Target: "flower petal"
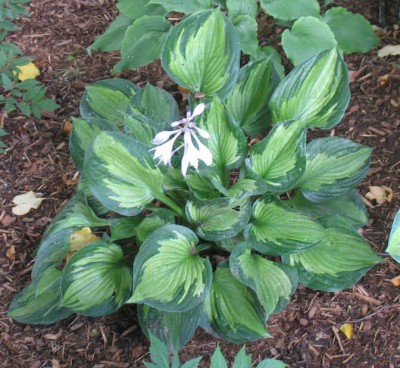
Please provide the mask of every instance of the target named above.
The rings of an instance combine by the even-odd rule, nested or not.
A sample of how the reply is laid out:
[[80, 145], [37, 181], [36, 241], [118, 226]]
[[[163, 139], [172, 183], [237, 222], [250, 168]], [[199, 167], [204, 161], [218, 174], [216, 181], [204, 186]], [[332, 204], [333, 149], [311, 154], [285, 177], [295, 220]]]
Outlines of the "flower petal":
[[203, 144], [195, 134], [193, 134], [194, 139], [195, 138], [198, 148], [197, 150], [198, 154], [198, 159], [202, 160], [207, 166], [208, 166], [212, 165], [213, 159], [211, 151]]
[[206, 104], [202, 103], [198, 105], [194, 108], [193, 112], [190, 117], [191, 120], [195, 117], [203, 113], [205, 109], [205, 105]]
[[193, 166], [197, 171], [198, 165], [198, 156], [199, 152], [198, 151], [194, 145], [191, 138], [191, 131], [187, 130], [184, 135], [184, 151], [181, 164], [181, 168], [183, 176], [186, 176], [187, 171], [189, 166]]
[[171, 160], [173, 153], [173, 148], [174, 140], [171, 140], [153, 149], [155, 151], [154, 154], [154, 159], [159, 159], [159, 161], [164, 163], [166, 165], [171, 165]]
[[178, 132], [180, 133], [180, 130], [175, 130], [173, 131], [162, 131], [158, 133], [152, 141], [152, 144], [158, 145], [162, 144], [167, 141], [170, 137], [172, 135]]
[[196, 131], [200, 134], [200, 136], [206, 139], [210, 139], [208, 138], [210, 137], [208, 132], [203, 129], [200, 128], [194, 125], [195, 126], [193, 126]]

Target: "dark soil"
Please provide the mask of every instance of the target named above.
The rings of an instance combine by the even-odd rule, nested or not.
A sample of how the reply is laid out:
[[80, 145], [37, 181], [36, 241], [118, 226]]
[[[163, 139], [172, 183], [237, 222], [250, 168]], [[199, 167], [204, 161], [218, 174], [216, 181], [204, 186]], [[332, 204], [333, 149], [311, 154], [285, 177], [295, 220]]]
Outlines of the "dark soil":
[[[22, 30], [10, 38], [28, 55], [32, 56], [41, 70], [40, 80], [48, 87], [48, 96], [54, 97], [61, 108], [39, 120], [15, 115], [5, 120], [5, 129], [11, 134], [4, 141], [9, 147], [0, 160], [0, 367], [24, 368], [57, 367], [87, 368], [126, 367], [142, 367], [148, 358], [148, 343], [138, 328], [134, 309], [125, 308], [117, 314], [101, 318], [72, 317], [51, 326], [37, 326], [17, 324], [7, 317], [6, 311], [13, 296], [29, 283], [34, 251], [47, 225], [74, 192], [76, 170], [69, 156], [68, 145], [68, 127], [72, 116], [79, 116], [78, 109], [80, 98], [86, 85], [111, 76], [111, 69], [118, 59], [118, 53], [112, 54], [95, 53], [91, 58], [85, 50], [116, 15], [116, 8], [112, 0], [36, 0], [28, 7], [32, 17], [22, 20]], [[367, 54], [347, 56], [347, 60], [351, 75], [352, 100], [344, 121], [329, 134], [350, 138], [374, 149], [370, 172], [359, 190], [364, 197], [369, 191], [369, 186], [387, 187], [393, 198], [380, 204], [373, 200], [365, 199], [370, 215], [370, 224], [362, 231], [375, 250], [386, 258], [386, 262], [374, 268], [352, 289], [336, 293], [325, 293], [299, 288], [286, 310], [270, 318], [269, 331], [274, 337], [248, 344], [247, 349], [257, 361], [267, 357], [282, 359], [292, 367], [337, 367], [394, 368], [400, 366], [400, 292], [389, 280], [400, 274], [398, 265], [383, 254], [392, 222], [400, 202], [400, 57], [377, 58], [377, 49]], [[217, 344], [221, 344], [224, 354], [231, 360], [241, 346], [226, 344], [199, 331], [181, 353], [182, 361], [200, 355], [205, 356], [203, 367], [208, 366], [209, 357]], [[39, 208], [22, 217], [12, 216], [12, 197], [30, 190], [41, 194], [45, 199]], [[156, 63], [123, 76], [141, 85], [149, 82], [159, 85], [169, 84]], [[335, 2], [365, 16], [375, 24], [379, 24], [377, 0], [363, 0], [358, 2], [344, 1]], [[392, 26], [379, 32], [382, 44], [399, 44], [400, 30]], [[345, 322], [353, 322], [355, 334], [349, 341], [336, 329]], [[389, 13], [388, 22], [393, 22], [395, 18]]]

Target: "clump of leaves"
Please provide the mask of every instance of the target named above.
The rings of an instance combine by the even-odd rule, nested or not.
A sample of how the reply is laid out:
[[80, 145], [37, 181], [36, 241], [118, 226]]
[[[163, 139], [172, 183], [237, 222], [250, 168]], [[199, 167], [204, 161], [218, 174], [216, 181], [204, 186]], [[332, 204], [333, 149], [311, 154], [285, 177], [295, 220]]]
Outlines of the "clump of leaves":
[[[202, 358], [203, 357], [198, 357], [186, 362], [181, 366], [177, 355], [171, 356], [165, 344], [160, 340], [159, 340], [152, 335], [150, 335], [150, 357], [153, 362], [144, 362], [145, 366], [149, 368], [197, 368]], [[246, 354], [245, 347], [243, 346], [236, 356], [232, 366], [232, 368], [252, 368], [252, 356]], [[219, 346], [217, 346], [211, 358], [210, 368], [227, 368], [228, 366], [225, 358], [223, 355]], [[284, 368], [288, 366], [281, 361], [274, 359], [265, 359], [257, 365], [257, 368]]]
[[[200, 11], [217, 7], [228, 16], [239, 37], [241, 51], [253, 59], [272, 54], [276, 63], [280, 64], [279, 54], [272, 48], [261, 46], [258, 37], [262, 28], [262, 36], [268, 40], [268, 35], [264, 34], [264, 27], [257, 22], [262, 13], [274, 18], [276, 23], [282, 27], [287, 28], [282, 35], [282, 46], [288, 58], [296, 65], [300, 64], [319, 52], [332, 47], [337, 47], [344, 53], [366, 52], [378, 45], [378, 40], [371, 25], [362, 15], [353, 13], [342, 7], [328, 7], [331, 1], [326, 1], [322, 9], [317, 0], [264, 0], [260, 1], [252, 0], [202, 0], [194, 1], [144, 0], [133, 2], [129, 0], [118, 0], [120, 15], [116, 18], [103, 35], [99, 36], [88, 50], [114, 51], [120, 50], [122, 58], [114, 68], [114, 72], [141, 67], [161, 57], [164, 41], [177, 19], [176, 13], [182, 13], [187, 16]], [[276, 36], [274, 31], [270, 37]]]
[[43, 236], [32, 272], [32, 284], [14, 298], [8, 314], [17, 321], [25, 323], [52, 323], [73, 313], [96, 317], [112, 313], [128, 303], [136, 303], [139, 321], [145, 334], [152, 334], [164, 342], [172, 353], [176, 353], [190, 340], [198, 326], [227, 341], [240, 343], [269, 336], [266, 325], [269, 315], [283, 310], [299, 283], [315, 290], [335, 291], [350, 287], [380, 260], [357, 230], [367, 222], [365, 208], [355, 188], [363, 180], [369, 167], [371, 150], [345, 138], [329, 137], [307, 140], [308, 128], [330, 129], [340, 122], [349, 102], [348, 70], [337, 48], [327, 49], [298, 65], [283, 80], [272, 56], [266, 56], [241, 67], [239, 34], [229, 18], [217, 9], [194, 14], [178, 24], [167, 35], [161, 59], [163, 68], [173, 80], [190, 92], [188, 114], [181, 119], [177, 103], [171, 95], [151, 84], [141, 88], [126, 80], [114, 79], [97, 82], [87, 88], [80, 107], [82, 118], [75, 120], [70, 142], [72, 158], [82, 174], [77, 193], [52, 222]]

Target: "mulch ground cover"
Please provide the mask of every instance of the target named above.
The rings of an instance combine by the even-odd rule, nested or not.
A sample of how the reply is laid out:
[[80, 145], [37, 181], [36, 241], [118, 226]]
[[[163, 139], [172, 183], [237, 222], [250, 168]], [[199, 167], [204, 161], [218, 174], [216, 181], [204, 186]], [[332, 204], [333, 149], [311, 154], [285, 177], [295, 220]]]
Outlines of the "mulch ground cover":
[[[68, 152], [68, 132], [72, 116], [79, 116], [79, 102], [85, 86], [98, 80], [112, 77], [111, 71], [118, 59], [118, 53], [89, 55], [86, 49], [118, 13], [112, 0], [34, 0], [29, 7], [31, 17], [21, 20], [22, 29], [9, 38], [42, 69], [40, 79], [48, 89], [48, 96], [54, 98], [62, 108], [38, 120], [15, 115], [5, 119], [4, 128], [11, 134], [4, 140], [8, 147], [7, 152], [0, 156], [0, 367], [25, 368], [75, 368], [144, 367], [143, 362], [149, 359], [148, 343], [138, 327], [134, 308], [128, 306], [116, 314], [100, 318], [74, 316], [50, 326], [38, 326], [17, 324], [7, 317], [7, 310], [12, 297], [29, 283], [35, 249], [47, 225], [74, 192], [77, 174]], [[351, 78], [352, 99], [343, 122], [326, 134], [348, 138], [373, 148], [372, 164], [367, 177], [359, 188], [368, 208], [371, 222], [362, 231], [373, 247], [386, 261], [373, 269], [351, 289], [335, 293], [317, 292], [300, 287], [285, 311], [270, 318], [269, 330], [273, 337], [246, 344], [256, 363], [266, 357], [282, 359], [292, 367], [340, 367], [391, 368], [400, 367], [400, 291], [389, 280], [400, 274], [400, 267], [384, 254], [391, 225], [400, 203], [400, 57], [379, 58], [375, 49], [366, 54], [346, 56]], [[209, 356], [219, 343], [230, 362], [240, 347], [219, 341], [199, 330], [180, 355], [183, 361], [203, 354], [203, 367], [209, 366]], [[149, 82], [175, 91], [176, 87], [162, 73], [158, 64], [154, 64], [122, 75], [141, 86]], [[13, 197], [31, 190], [45, 198], [39, 208], [20, 218], [11, 213]], [[374, 24], [379, 25], [377, 0], [339, 1], [334, 3], [363, 14]], [[389, 26], [379, 31], [382, 45], [400, 43], [399, 26]], [[365, 198], [371, 185], [385, 189], [389, 198], [382, 203]], [[354, 335], [349, 341], [337, 329], [346, 321], [354, 324]], [[388, 22], [392, 23], [396, 20], [389, 13]]]

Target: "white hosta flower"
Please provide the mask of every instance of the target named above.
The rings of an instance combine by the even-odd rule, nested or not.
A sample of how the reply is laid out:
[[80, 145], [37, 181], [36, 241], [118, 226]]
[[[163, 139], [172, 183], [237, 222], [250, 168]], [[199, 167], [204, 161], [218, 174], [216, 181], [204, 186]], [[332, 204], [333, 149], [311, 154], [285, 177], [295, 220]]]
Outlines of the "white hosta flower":
[[[184, 148], [181, 167], [182, 173], [185, 177], [189, 166], [193, 166], [197, 171], [199, 159], [207, 165], [212, 165], [212, 155], [210, 151], [200, 140], [197, 135], [198, 134], [205, 139], [209, 138], [208, 132], [196, 126], [192, 120], [197, 116], [203, 113], [206, 106], [203, 103], [196, 106], [193, 113], [188, 112], [186, 118], [171, 123], [172, 128], [179, 128], [172, 131], [163, 131], [157, 134], [152, 141], [152, 143], [159, 146], [153, 149], [154, 153], [154, 158], [167, 165], [171, 165], [171, 161], [172, 157], [180, 148]], [[175, 141], [183, 134], [183, 144], [174, 150]]]

